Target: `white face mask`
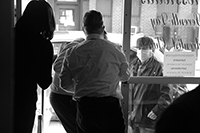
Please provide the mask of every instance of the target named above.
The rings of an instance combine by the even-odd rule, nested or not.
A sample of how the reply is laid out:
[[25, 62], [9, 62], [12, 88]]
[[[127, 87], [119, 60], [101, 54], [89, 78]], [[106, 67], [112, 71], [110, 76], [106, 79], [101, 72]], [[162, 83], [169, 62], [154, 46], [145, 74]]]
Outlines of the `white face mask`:
[[137, 50], [137, 57], [143, 62], [150, 58], [152, 55], [152, 51], [150, 50], [144, 50], [140, 49], [142, 50]]

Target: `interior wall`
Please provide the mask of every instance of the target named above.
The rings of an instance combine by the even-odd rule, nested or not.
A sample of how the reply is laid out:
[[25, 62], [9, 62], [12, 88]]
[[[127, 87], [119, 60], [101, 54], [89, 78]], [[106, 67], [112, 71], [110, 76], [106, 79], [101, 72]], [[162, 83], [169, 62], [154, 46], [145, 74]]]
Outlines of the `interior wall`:
[[1, 63], [0, 72], [0, 92], [1, 90], [0, 97], [0, 123], [0, 133], [13, 133], [12, 122], [12, 111], [13, 107], [12, 103], [13, 95], [12, 96], [13, 88], [13, 35], [14, 15], [14, 1], [12, 0], [0, 0], [0, 48], [0, 59]]

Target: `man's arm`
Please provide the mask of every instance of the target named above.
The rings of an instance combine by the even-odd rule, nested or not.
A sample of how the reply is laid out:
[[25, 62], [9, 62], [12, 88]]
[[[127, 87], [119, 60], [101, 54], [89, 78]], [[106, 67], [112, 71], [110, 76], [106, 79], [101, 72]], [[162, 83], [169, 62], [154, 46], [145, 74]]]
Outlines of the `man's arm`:
[[119, 72], [120, 79], [122, 82], [127, 81], [128, 81], [128, 80], [130, 77], [130, 72], [128, 70], [128, 63], [122, 63], [120, 67], [120, 74]]
[[121, 47], [116, 47], [117, 51], [118, 51], [119, 59], [121, 64], [120, 67], [120, 71], [119, 75], [120, 79], [122, 82], [127, 81], [130, 77], [130, 73], [128, 67], [129, 69], [129, 64], [125, 55]]
[[60, 87], [64, 89], [64, 90], [68, 90], [72, 88], [73, 88], [74, 84], [73, 76], [72, 75], [71, 71], [69, 67], [69, 59], [70, 55], [69, 53], [70, 53], [72, 49], [70, 47], [69, 51], [66, 52], [65, 55], [62, 66], [61, 71], [59, 76], [60, 78]]
[[[173, 100], [171, 92], [171, 88], [167, 85], [159, 85], [160, 87], [160, 96], [158, 100], [157, 104], [148, 115], [148, 117], [154, 120], [158, 118], [156, 117], [160, 117], [161, 113], [171, 104]], [[163, 76], [162, 70], [163, 71], [161, 66], [157, 67], [157, 75], [159, 76]]]
[[173, 100], [172, 99], [172, 98], [170, 89], [171, 88], [166, 85], [161, 85], [161, 94], [159, 99], [158, 100], [157, 104], [152, 110], [152, 111], [156, 116], [160, 116], [161, 114], [164, 110], [165, 109], [171, 104]]

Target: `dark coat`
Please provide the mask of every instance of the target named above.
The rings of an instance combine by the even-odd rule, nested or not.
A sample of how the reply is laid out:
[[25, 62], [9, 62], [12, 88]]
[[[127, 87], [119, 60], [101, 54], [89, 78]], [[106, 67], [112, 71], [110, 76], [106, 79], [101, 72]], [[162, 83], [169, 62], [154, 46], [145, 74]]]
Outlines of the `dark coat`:
[[[161, 113], [172, 101], [172, 98], [170, 94], [170, 89], [167, 85], [155, 84], [136, 84], [134, 85], [133, 94], [133, 108], [134, 120], [133, 122], [141, 127], [154, 128], [155, 124]], [[155, 59], [153, 55], [152, 57], [147, 60], [142, 64], [140, 64], [137, 74], [137, 76], [162, 76], [162, 64]], [[147, 117], [148, 113], [150, 112], [152, 111], [157, 115], [157, 119], [155, 120], [151, 120], [151, 119]]]
[[[31, 133], [34, 123], [35, 115], [36, 111], [37, 93], [38, 84], [43, 90], [48, 88], [52, 81], [52, 71], [53, 51], [53, 47], [51, 41], [47, 37], [48, 32], [43, 31], [44, 29], [38, 26], [40, 22], [38, 21], [33, 21], [33, 24], [30, 20], [38, 19], [37, 15], [28, 17], [28, 18], [24, 16], [20, 17], [15, 26], [15, 37], [14, 56], [13, 54], [14, 60], [14, 74], [13, 107], [13, 131], [16, 133], [20, 132], [21, 133]], [[34, 14], [37, 9], [34, 11], [26, 14]], [[31, 4], [28, 8], [32, 8]]]
[[[15, 29], [15, 75], [16, 85], [22, 84], [21, 88], [25, 87], [30, 91], [28, 92], [32, 91], [30, 89], [32, 86], [36, 86], [36, 88], [34, 87], [34, 91], [36, 91], [37, 87], [37, 83], [42, 89], [47, 89], [50, 84], [51, 84], [52, 80], [52, 71], [53, 51], [53, 46], [50, 40], [45, 39], [42, 35], [29, 31], [29, 30], [21, 19], [17, 22]], [[19, 90], [16, 91], [25, 91], [21, 89]], [[26, 85], [28, 85], [28, 89], [27, 87]]]
[[15, 66], [14, 70], [15, 78], [15, 89], [14, 93], [15, 103], [16, 108], [20, 108], [18, 107], [23, 105], [30, 106], [36, 106], [35, 104], [37, 100], [37, 85], [38, 85], [43, 89], [47, 89], [51, 83], [52, 81], [52, 72], [53, 50], [53, 46], [50, 40], [45, 39], [42, 35], [32, 32], [27, 26], [22, 17], [18, 20], [18, 21], [15, 27], [15, 45], [14, 58], [15, 62], [14, 66]]
[[182, 95], [171, 104], [162, 114], [156, 125], [156, 133], [199, 133], [200, 131], [199, 125], [200, 125], [199, 121], [200, 119], [200, 85], [193, 90]]

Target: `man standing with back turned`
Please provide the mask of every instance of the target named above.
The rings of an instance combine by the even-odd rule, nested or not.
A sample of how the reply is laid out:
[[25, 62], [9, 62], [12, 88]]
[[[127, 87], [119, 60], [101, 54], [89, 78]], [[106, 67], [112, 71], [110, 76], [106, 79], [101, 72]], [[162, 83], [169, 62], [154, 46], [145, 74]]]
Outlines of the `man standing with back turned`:
[[60, 75], [61, 81], [61, 87], [66, 90], [75, 84], [75, 92], [74, 97], [77, 102], [77, 122], [81, 129], [88, 133], [125, 133], [125, 127], [122, 109], [120, 104], [121, 94], [117, 92], [118, 87], [120, 81], [125, 81], [129, 79], [129, 75], [127, 72], [128, 65], [127, 60], [124, 54], [120, 48], [115, 44], [103, 38], [105, 25], [104, 27], [103, 22], [102, 15], [99, 11], [91, 10], [86, 12], [83, 19], [83, 30], [86, 36], [86, 41], [85, 41], [70, 49], [65, 57]]

